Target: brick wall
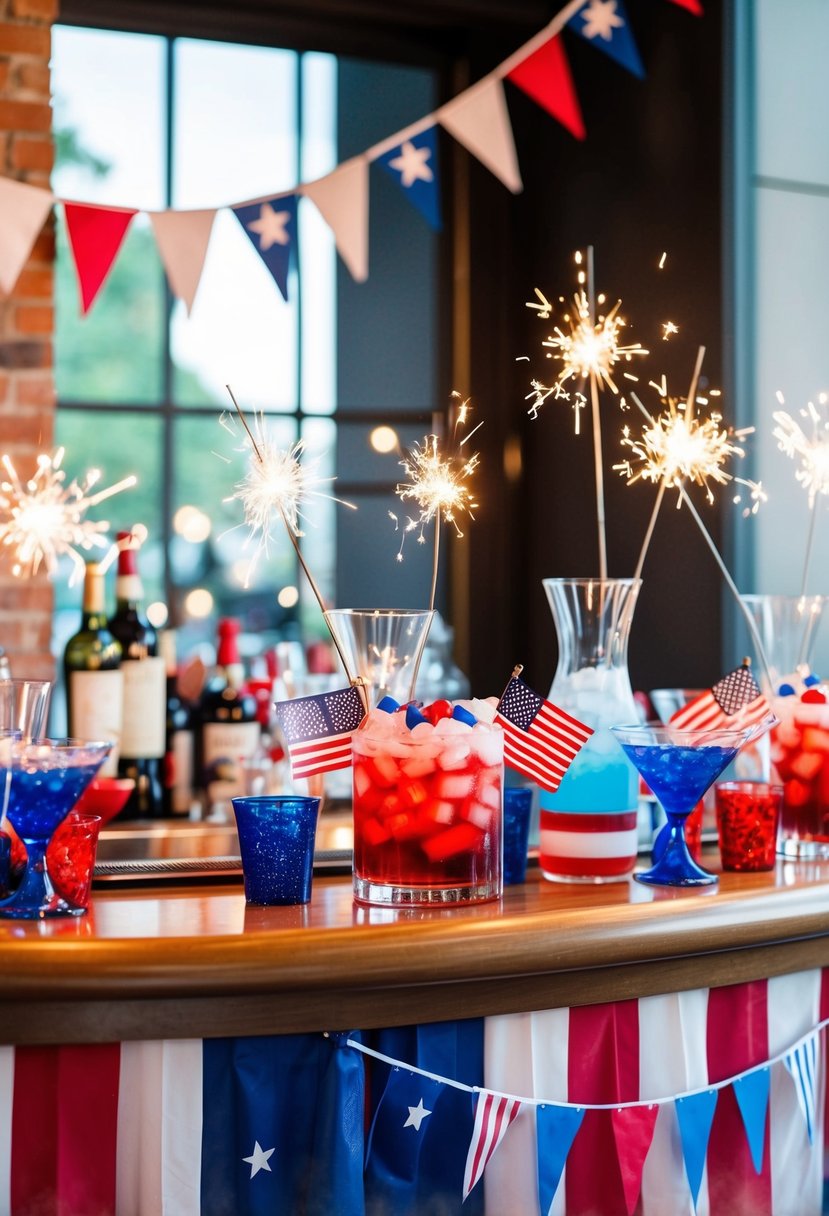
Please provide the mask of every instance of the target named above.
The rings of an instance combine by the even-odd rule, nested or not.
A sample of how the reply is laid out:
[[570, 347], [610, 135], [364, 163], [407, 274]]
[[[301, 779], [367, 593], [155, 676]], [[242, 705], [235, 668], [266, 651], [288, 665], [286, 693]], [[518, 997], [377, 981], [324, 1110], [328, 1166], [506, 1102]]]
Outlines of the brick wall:
[[[0, 451], [9, 453], [22, 477], [31, 474], [37, 452], [52, 447], [55, 399], [53, 371], [53, 282], [54, 236], [51, 220], [37, 241], [10, 298], [0, 296]], [[53, 159], [49, 65], [52, 23], [57, 17], [57, 0], [0, 0], [0, 174], [48, 188]], [[46, 679], [53, 675], [53, 661], [49, 652], [53, 591], [44, 573], [24, 582], [11, 577], [9, 561], [0, 548], [0, 643], [10, 654], [15, 676]]]

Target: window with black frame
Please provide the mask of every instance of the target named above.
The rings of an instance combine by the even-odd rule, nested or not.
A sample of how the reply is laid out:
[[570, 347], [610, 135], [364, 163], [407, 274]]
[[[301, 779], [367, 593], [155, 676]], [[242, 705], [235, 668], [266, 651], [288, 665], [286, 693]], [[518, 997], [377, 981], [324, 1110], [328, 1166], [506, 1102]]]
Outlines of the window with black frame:
[[[404, 606], [422, 601], [428, 590], [428, 554], [412, 544], [401, 566], [391, 520], [401, 449], [424, 434], [437, 404], [437, 238], [387, 174], [371, 169], [370, 280], [356, 285], [337, 255], [332, 233], [309, 199], [299, 199], [295, 263], [290, 270], [287, 303], [228, 204], [292, 190], [299, 182], [312, 181], [435, 106], [435, 72], [342, 58], [323, 53], [65, 26], [53, 29], [53, 76], [57, 161], [52, 184], [58, 197], [138, 209], [108, 279], [87, 316], [80, 317], [77, 280], [60, 209], [58, 220], [56, 375], [59, 403], [56, 434], [71, 472], [97, 466], [108, 483], [135, 472], [138, 486], [103, 505], [113, 528], [145, 525], [142, 570], [151, 620], [180, 627], [184, 651], [211, 637], [217, 615], [240, 614], [249, 630], [267, 638], [322, 634], [322, 622], [284, 533], [277, 528], [267, 555], [251, 569], [251, 550], [233, 492], [245, 465], [238, 441], [219, 425], [230, 385], [247, 410], [262, 409], [280, 446], [302, 440], [320, 475], [337, 477], [331, 491], [360, 508], [345, 512], [327, 499], [314, 500], [304, 525], [303, 549], [326, 598], [345, 606]], [[200, 284], [191, 313], [170, 293], [147, 211], [217, 209]], [[78, 591], [57, 582], [56, 649], [77, 624]]]

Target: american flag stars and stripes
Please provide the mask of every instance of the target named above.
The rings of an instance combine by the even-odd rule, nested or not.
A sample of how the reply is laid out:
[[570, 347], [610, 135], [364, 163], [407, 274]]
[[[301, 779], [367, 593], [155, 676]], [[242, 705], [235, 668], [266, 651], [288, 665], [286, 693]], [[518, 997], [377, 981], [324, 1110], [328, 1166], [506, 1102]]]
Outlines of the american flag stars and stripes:
[[293, 777], [297, 779], [346, 767], [352, 763], [351, 738], [364, 716], [364, 707], [357, 687], [348, 688], [275, 703], [275, 716], [288, 745]]
[[772, 709], [759, 687], [749, 666], [745, 663], [726, 675], [711, 688], [678, 710], [671, 716], [670, 725], [678, 730], [731, 729], [746, 729], [758, 725], [768, 718], [769, 725], [773, 725], [774, 717]]
[[507, 765], [529, 777], [549, 792], [555, 792], [572, 761], [593, 733], [592, 729], [582, 723], [536, 693], [520, 678], [512, 676], [497, 707], [496, 720], [502, 725], [504, 732], [504, 758]]

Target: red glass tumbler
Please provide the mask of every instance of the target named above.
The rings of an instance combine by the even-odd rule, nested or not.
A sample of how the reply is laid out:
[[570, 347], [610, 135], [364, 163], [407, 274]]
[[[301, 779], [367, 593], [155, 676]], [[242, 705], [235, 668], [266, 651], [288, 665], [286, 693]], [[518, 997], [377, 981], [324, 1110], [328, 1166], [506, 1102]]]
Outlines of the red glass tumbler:
[[716, 785], [716, 813], [721, 857], [723, 870], [738, 872], [771, 870], [774, 866], [783, 793], [782, 787], [762, 782], [736, 781]]

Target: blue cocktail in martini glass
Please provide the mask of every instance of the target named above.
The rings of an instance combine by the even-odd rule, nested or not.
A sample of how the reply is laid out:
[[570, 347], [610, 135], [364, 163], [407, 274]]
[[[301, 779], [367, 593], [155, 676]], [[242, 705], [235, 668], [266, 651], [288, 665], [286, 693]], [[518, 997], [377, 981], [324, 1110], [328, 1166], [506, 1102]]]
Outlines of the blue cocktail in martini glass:
[[112, 743], [74, 740], [28, 740], [7, 736], [0, 739], [0, 786], [5, 792], [7, 818], [24, 843], [27, 854], [26, 868], [19, 887], [9, 898], [0, 903], [0, 917], [33, 919], [59, 915], [78, 915], [83, 911], [67, 904], [54, 890], [46, 864], [46, 848], [54, 831], [67, 815], [95, 775], [111, 749]]
[[634, 874], [636, 880], [648, 884], [674, 886], [696, 886], [717, 883], [717, 876], [703, 869], [691, 858], [685, 839], [685, 822], [690, 812], [752, 734], [751, 730], [711, 730], [681, 731], [668, 726], [644, 726], [613, 726], [613, 733], [625, 753], [664, 808], [667, 818], [668, 839], [663, 852], [649, 870]]

